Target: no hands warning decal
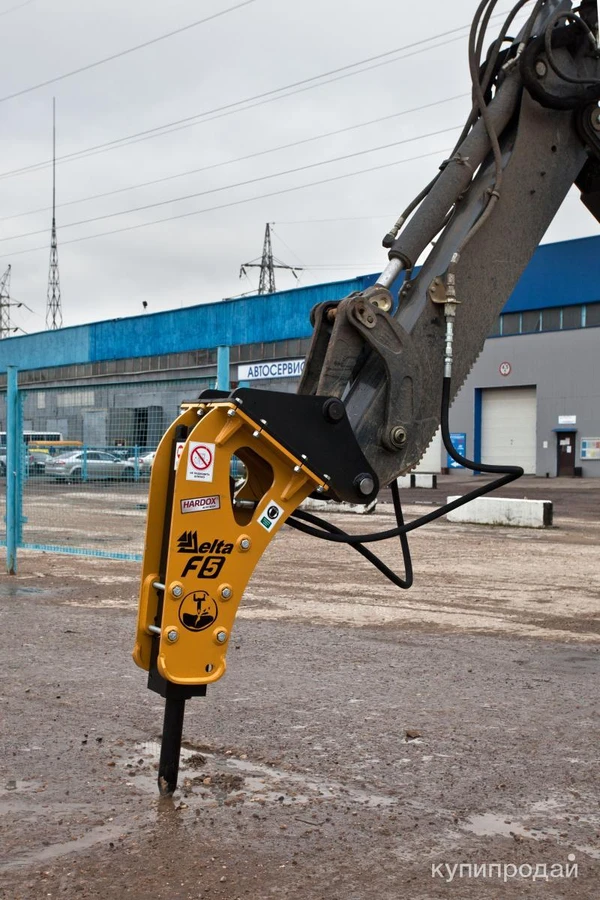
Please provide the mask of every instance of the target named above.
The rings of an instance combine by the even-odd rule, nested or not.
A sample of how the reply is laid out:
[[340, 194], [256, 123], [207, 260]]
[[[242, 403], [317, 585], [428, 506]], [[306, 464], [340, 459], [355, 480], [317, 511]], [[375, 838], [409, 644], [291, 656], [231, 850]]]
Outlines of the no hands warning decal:
[[190, 442], [189, 446], [186, 479], [191, 481], [212, 482], [213, 476], [215, 449], [215, 443]]

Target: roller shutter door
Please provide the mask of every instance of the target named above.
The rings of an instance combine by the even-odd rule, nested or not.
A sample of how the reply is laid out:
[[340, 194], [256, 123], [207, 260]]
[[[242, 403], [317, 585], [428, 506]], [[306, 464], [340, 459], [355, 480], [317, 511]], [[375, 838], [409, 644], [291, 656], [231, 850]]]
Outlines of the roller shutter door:
[[482, 394], [481, 461], [488, 464], [521, 465], [527, 475], [536, 473], [536, 388], [516, 388], [514, 389], [485, 389]]

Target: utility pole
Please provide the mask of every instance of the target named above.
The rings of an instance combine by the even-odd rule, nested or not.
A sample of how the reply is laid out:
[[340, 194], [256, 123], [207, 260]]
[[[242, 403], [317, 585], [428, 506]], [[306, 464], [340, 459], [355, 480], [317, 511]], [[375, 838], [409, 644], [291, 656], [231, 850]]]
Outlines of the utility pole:
[[53, 178], [52, 201], [52, 219], [51, 242], [46, 313], [46, 329], [53, 330], [61, 328], [63, 323], [62, 316], [60, 284], [58, 262], [57, 237], [55, 212], [56, 188], [55, 174], [56, 152], [55, 98], [53, 98]]
[[2, 276], [0, 280], [0, 339], [7, 338], [14, 329], [11, 326], [10, 309], [13, 304], [10, 297], [11, 264], [9, 264], [7, 269]]
[[296, 279], [298, 279], [297, 272], [302, 270], [303, 266], [290, 266], [273, 257], [271, 238], [271, 234], [270, 223], [266, 223], [262, 256], [259, 263], [257, 259], [241, 265], [239, 278], [246, 274], [246, 269], [253, 267], [260, 268], [260, 275], [258, 293], [260, 295], [273, 293], [276, 291], [275, 280], [275, 268], [290, 270]]

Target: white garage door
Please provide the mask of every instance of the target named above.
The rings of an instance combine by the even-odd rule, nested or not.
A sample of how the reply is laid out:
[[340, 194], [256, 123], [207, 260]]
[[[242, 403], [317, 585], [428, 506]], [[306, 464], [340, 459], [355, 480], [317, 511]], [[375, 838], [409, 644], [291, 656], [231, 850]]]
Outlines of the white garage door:
[[514, 389], [487, 389], [482, 392], [481, 461], [486, 464], [515, 465], [522, 466], [526, 474], [536, 474], [536, 388], [516, 388]]
[[419, 463], [412, 471], [419, 473], [440, 473], [441, 469], [442, 440], [441, 439], [441, 429], [438, 429], [432, 440]]

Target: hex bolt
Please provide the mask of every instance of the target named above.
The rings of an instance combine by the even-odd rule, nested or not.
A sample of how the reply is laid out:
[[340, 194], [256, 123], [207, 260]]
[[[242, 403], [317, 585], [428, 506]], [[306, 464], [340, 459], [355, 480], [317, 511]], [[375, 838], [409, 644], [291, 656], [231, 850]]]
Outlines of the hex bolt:
[[361, 495], [368, 496], [373, 492], [375, 486], [374, 479], [367, 473], [361, 473], [355, 480], [355, 485]]
[[318, 485], [316, 488], [316, 492], [318, 493], [322, 493], [324, 492], [324, 488], [322, 485]]
[[252, 437], [255, 438], [259, 438], [260, 436], [260, 431], [258, 430], [254, 430], [252, 433]]
[[217, 632], [216, 637], [217, 642], [221, 643], [222, 644], [226, 642], [227, 640], [227, 634], [225, 631], [221, 630]]
[[229, 409], [227, 412], [227, 416], [232, 417], [234, 417], [236, 414], [236, 410], [234, 409]]
[[543, 78], [547, 73], [547, 65], [542, 59], [538, 59], [535, 64], [535, 73], [539, 78]]
[[174, 585], [172, 588], [172, 594], [175, 598], [179, 598], [181, 597], [183, 593], [183, 589], [181, 585]]
[[302, 467], [300, 465], [296, 465], [293, 467], [293, 471], [297, 473], [298, 472], [300, 472]]
[[397, 426], [392, 428], [390, 432], [390, 440], [393, 445], [397, 447], [403, 446], [407, 439], [407, 434], [406, 429], [402, 426]]
[[249, 538], [243, 538], [240, 542], [239, 546], [241, 550], [245, 551], [249, 550], [251, 546], [251, 542]]
[[172, 629], [168, 631], [167, 636], [168, 641], [172, 643], [176, 642], [178, 638], [178, 632], [174, 629]]
[[230, 599], [232, 597], [233, 593], [232, 589], [229, 587], [223, 587], [220, 592], [222, 598], [226, 600]]

